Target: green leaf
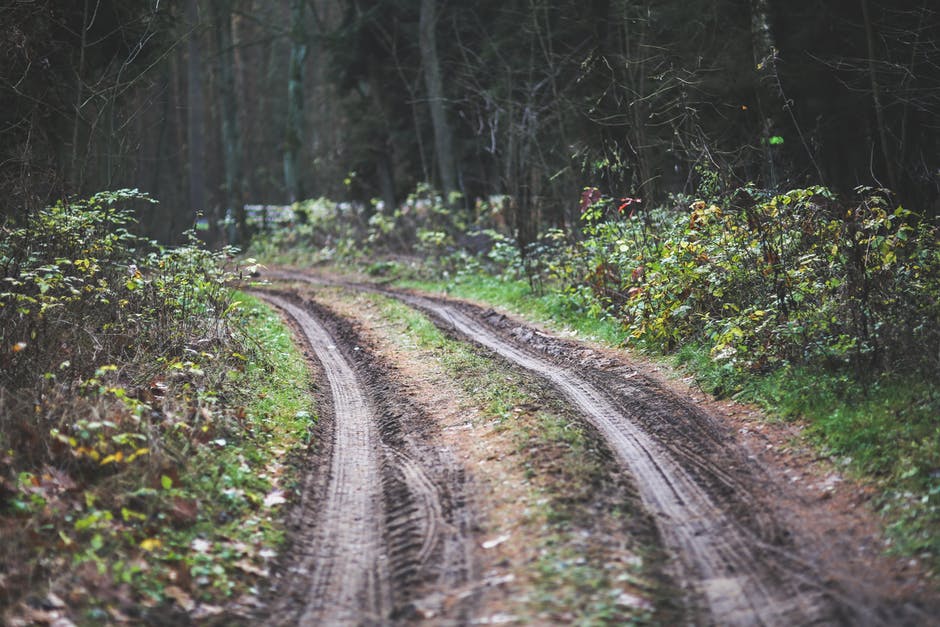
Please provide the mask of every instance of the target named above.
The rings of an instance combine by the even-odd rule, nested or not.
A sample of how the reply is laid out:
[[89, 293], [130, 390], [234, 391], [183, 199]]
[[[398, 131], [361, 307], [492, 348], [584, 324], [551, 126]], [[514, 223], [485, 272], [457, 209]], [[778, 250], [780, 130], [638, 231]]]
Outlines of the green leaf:
[[161, 483], [162, 487], [166, 490], [170, 490], [173, 484], [173, 480], [169, 476], [163, 475], [161, 478]]

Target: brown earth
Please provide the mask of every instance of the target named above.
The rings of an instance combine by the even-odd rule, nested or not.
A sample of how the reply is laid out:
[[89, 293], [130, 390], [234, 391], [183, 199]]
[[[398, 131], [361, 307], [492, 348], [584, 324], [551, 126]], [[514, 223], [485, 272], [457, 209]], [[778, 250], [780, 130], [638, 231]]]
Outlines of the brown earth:
[[[780, 624], [917, 625], [940, 624], [938, 595], [914, 563], [885, 556], [877, 520], [864, 505], [865, 493], [801, 447], [793, 426], [763, 423], [750, 408], [714, 401], [622, 353], [556, 337], [494, 311], [464, 303], [387, 290], [390, 295], [426, 313], [443, 331], [542, 381], [607, 448], [611, 469], [626, 476], [654, 529], [652, 536], [667, 554], [662, 575], [681, 583], [680, 614], [655, 614], [659, 621], [730, 625]], [[490, 496], [467, 463], [472, 458], [474, 431], [456, 428], [426, 387], [412, 386], [410, 394], [402, 394], [399, 375], [390, 376], [394, 366], [373, 353], [345, 318], [358, 317], [347, 307], [340, 316], [295, 298], [275, 296], [272, 301], [295, 320], [330, 380], [335, 419], [324, 422], [323, 435], [332, 444], [311, 457], [311, 484], [294, 542], [296, 549], [275, 592], [275, 622], [374, 624], [418, 619], [446, 625], [482, 622], [506, 599], [487, 592], [480, 566], [497, 576], [479, 534], [495, 519]], [[319, 284], [325, 281], [310, 274], [281, 272], [270, 278]], [[344, 435], [346, 420], [356, 425], [353, 436]], [[595, 516], [586, 505], [582, 517]]]
[[[313, 351], [330, 386], [328, 401], [322, 408], [318, 437], [327, 446], [312, 457], [306, 490], [299, 505], [289, 561], [275, 582], [269, 624], [379, 624], [408, 618], [416, 612], [415, 602], [433, 590], [461, 588], [476, 571], [469, 539], [471, 520], [467, 510], [462, 469], [448, 452], [433, 445], [434, 425], [394, 389], [380, 360], [363, 350], [354, 329], [322, 308], [289, 295], [261, 294], [290, 318], [304, 343]], [[459, 624], [473, 600], [472, 593], [446, 608], [451, 622]]]

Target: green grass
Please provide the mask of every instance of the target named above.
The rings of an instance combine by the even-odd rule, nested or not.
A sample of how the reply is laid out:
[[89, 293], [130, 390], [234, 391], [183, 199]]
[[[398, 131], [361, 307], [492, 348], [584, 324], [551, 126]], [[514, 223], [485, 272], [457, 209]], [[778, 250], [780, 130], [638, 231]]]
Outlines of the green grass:
[[783, 367], [766, 375], [748, 375], [711, 359], [708, 348], [687, 344], [672, 356], [673, 363], [693, 373], [704, 391], [721, 396], [733, 395], [736, 399], [757, 404], [773, 419], [803, 419], [808, 424], [807, 435], [820, 453], [831, 457], [857, 478], [875, 483], [882, 491], [875, 505], [884, 517], [890, 541], [897, 552], [922, 559], [935, 576], [940, 574], [940, 410], [940, 389], [931, 381], [886, 376], [865, 385], [847, 374], [810, 367]]
[[616, 319], [605, 315], [595, 306], [566, 294], [548, 289], [542, 294], [534, 294], [526, 281], [505, 279], [486, 275], [459, 275], [457, 280], [451, 282], [435, 281], [400, 281], [399, 285], [430, 292], [441, 292], [457, 297], [489, 303], [523, 315], [538, 322], [550, 323], [556, 328], [564, 327], [584, 338], [600, 340], [612, 345], [622, 344], [627, 337], [626, 331]]

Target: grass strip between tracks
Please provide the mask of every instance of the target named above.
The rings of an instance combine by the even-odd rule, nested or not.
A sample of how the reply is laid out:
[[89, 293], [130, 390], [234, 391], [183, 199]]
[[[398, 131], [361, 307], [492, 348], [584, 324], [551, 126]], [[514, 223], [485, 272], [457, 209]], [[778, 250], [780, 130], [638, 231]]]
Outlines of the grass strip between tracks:
[[363, 295], [380, 310], [382, 318], [394, 326], [393, 338], [403, 350], [418, 351], [424, 359], [429, 353], [485, 417], [496, 422], [496, 429], [505, 433], [515, 450], [503, 463], [516, 464], [515, 471], [525, 477], [531, 492], [527, 508], [528, 525], [538, 536], [534, 538], [515, 538], [514, 542], [535, 542], [535, 560], [526, 566], [524, 577], [534, 584], [525, 608], [537, 620], [569, 621], [576, 624], [643, 624], [653, 619], [652, 606], [660, 592], [648, 570], [650, 549], [631, 536], [625, 551], [602, 546], [609, 531], [631, 526], [623, 520], [636, 515], [635, 504], [624, 500], [609, 508], [591, 509], [585, 506], [597, 505], [596, 490], [615, 493], [607, 467], [592, 438], [556, 401], [546, 398], [535, 381], [482, 354], [471, 345], [448, 338], [421, 313], [387, 297]]

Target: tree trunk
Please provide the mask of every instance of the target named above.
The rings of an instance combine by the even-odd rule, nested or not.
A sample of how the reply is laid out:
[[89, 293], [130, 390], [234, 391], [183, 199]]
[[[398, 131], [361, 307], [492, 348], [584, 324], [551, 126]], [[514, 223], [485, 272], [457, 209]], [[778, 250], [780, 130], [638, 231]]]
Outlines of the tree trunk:
[[765, 164], [765, 180], [768, 187], [775, 188], [777, 183], [773, 149], [770, 143], [774, 122], [773, 117], [766, 111], [766, 107], [775, 99], [769, 85], [773, 82], [775, 48], [770, 28], [768, 0], [751, 0], [750, 5], [751, 40], [755, 65], [758, 72], [766, 71], [759, 77], [755, 95], [760, 122], [761, 148]]
[[205, 211], [205, 115], [202, 88], [202, 56], [199, 38], [200, 26], [198, 0], [187, 0], [187, 21], [191, 30], [188, 46], [187, 107], [188, 115], [187, 124], [188, 132], [189, 188], [190, 209], [194, 217]]
[[436, 0], [421, 0], [419, 27], [419, 44], [435, 141], [435, 153], [441, 187], [446, 199], [454, 192], [458, 191], [455, 160], [453, 146], [452, 132], [447, 120], [440, 65], [436, 42]]
[[868, 0], [860, 0], [865, 32], [868, 57], [867, 61], [872, 98], [875, 112], [878, 138], [884, 163], [885, 172], [887, 173], [889, 186], [894, 190], [898, 190], [898, 183], [888, 139], [883, 104], [881, 94], [881, 89], [876, 70], [875, 48], [873, 27], [871, 19]]
[[306, 0], [291, 0], [291, 48], [288, 81], [288, 106], [284, 161], [285, 185], [289, 202], [293, 203], [304, 199], [305, 194], [300, 169], [300, 164], [305, 135], [304, 102], [304, 65], [308, 50], [304, 25]]
[[234, 68], [235, 61], [232, 25], [231, 0], [212, 0], [211, 4], [219, 59], [219, 79], [218, 84], [221, 103], [221, 144], [223, 155], [225, 212], [236, 221], [235, 241], [244, 242], [247, 238], [247, 226], [242, 189], [241, 134], [238, 122], [238, 108], [236, 94]]
[[79, 163], [78, 152], [80, 127], [82, 123], [82, 108], [84, 96], [84, 76], [87, 42], [87, 34], [91, 25], [88, 23], [89, 1], [85, 0], [83, 12], [80, 53], [78, 67], [76, 71], [76, 89], [74, 111], [74, 120], [72, 132], [72, 139], [70, 169], [70, 182], [73, 190], [79, 191], [83, 186], [83, 168]]

